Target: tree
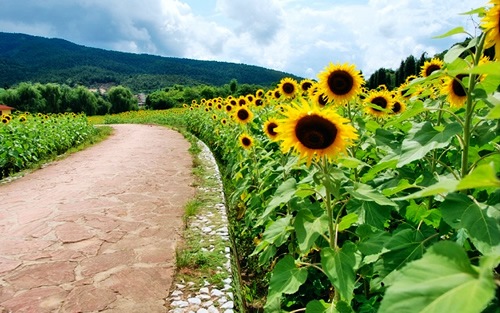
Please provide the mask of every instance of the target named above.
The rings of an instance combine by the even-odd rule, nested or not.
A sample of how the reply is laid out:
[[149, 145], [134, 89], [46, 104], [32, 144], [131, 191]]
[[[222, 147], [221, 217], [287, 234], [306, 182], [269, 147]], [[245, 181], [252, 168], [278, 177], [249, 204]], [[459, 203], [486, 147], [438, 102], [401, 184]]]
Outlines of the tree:
[[97, 111], [97, 99], [95, 95], [86, 88], [81, 85], [73, 90], [72, 95], [72, 99], [71, 108], [73, 112], [78, 113], [82, 112], [88, 115], [95, 115]]
[[111, 105], [110, 113], [119, 113], [138, 109], [137, 100], [132, 93], [130, 89], [122, 86], [117, 86], [109, 89], [108, 94], [108, 99]]
[[49, 83], [44, 85], [40, 84], [35, 85], [40, 92], [42, 96], [45, 100], [45, 113], [58, 113], [62, 112], [60, 107], [61, 101], [62, 92], [59, 84]]
[[167, 109], [172, 108], [176, 106], [177, 102], [169, 96], [167, 92], [160, 90], [154, 92], [147, 96], [146, 101], [146, 105], [150, 108], [157, 110]]

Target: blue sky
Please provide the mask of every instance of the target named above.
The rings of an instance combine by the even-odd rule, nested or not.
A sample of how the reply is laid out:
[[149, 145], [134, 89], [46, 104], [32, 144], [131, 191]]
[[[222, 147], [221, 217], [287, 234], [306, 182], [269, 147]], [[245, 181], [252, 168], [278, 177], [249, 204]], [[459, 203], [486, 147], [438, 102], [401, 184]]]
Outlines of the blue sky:
[[25, 33], [53, 38], [61, 38], [87, 46], [129, 52], [196, 59], [234, 62], [262, 66], [287, 72], [303, 77], [314, 78], [330, 63], [351, 63], [368, 75], [380, 67], [397, 68], [402, 60], [411, 54], [418, 57], [425, 51], [431, 56], [448, 48], [455, 42], [463, 40], [464, 36], [445, 39], [431, 38], [457, 26], [462, 26], [472, 33], [476, 33], [478, 20], [459, 14], [487, 4], [485, 0], [271, 0], [48, 0], [0, 0], [0, 31]]

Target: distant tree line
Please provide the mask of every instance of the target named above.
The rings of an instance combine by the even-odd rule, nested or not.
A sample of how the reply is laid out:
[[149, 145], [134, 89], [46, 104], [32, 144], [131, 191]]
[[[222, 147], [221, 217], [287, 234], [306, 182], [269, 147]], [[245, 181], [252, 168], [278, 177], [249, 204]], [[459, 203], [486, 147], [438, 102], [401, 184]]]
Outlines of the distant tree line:
[[68, 85], [51, 83], [44, 84], [23, 82], [16, 86], [8, 89], [0, 89], [0, 102], [14, 108], [19, 111], [25, 111], [35, 113], [62, 113], [67, 112], [84, 113], [88, 115], [102, 115], [110, 113], [118, 113], [137, 109], [137, 99], [128, 88], [121, 86], [117, 86], [110, 88], [104, 95], [97, 92], [93, 92], [84, 86], [70, 87]]
[[[65, 84], [47, 83], [47, 84], [23, 82], [16, 86], [6, 89], [0, 88], [0, 103], [13, 107], [17, 110], [35, 113], [60, 113], [67, 112], [84, 113], [90, 116], [118, 113], [138, 109], [138, 99], [129, 88], [122, 86], [114, 86], [102, 94], [97, 91], [93, 91], [83, 86], [71, 87]], [[199, 85], [191, 86], [175, 85], [162, 88], [152, 92], [146, 98], [145, 108], [154, 109], [167, 109], [181, 106], [185, 103], [190, 103], [194, 100], [199, 101], [204, 98], [209, 99], [217, 97], [226, 97], [230, 95], [236, 96], [253, 94], [263, 86], [251, 84], [239, 84], [235, 78], [228, 83], [222, 86]]]

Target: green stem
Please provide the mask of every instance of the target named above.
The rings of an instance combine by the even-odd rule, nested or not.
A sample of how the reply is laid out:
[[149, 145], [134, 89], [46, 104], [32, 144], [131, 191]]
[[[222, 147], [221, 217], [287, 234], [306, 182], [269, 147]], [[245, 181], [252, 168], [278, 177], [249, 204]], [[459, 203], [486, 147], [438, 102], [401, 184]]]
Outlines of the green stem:
[[328, 161], [326, 157], [323, 157], [323, 161], [322, 168], [325, 181], [326, 197], [325, 201], [326, 209], [328, 217], [329, 241], [330, 248], [334, 249], [336, 248], [335, 237], [335, 233], [334, 218], [332, 200], [331, 201], [332, 194], [331, 190], [332, 183], [331, 185], [330, 177], [328, 171]]
[[[474, 89], [476, 81], [476, 74], [470, 74], [469, 79], [467, 92], [466, 109], [464, 124], [463, 141], [463, 145], [461, 165], [461, 178], [465, 177], [469, 171], [469, 162], [468, 158], [470, 141], [471, 135], [471, 125], [472, 121], [474, 104], [472, 100], [472, 92]], [[478, 64], [481, 57], [485, 38], [483, 33], [482, 36], [477, 47], [476, 48], [476, 52], [474, 58], [474, 67]]]

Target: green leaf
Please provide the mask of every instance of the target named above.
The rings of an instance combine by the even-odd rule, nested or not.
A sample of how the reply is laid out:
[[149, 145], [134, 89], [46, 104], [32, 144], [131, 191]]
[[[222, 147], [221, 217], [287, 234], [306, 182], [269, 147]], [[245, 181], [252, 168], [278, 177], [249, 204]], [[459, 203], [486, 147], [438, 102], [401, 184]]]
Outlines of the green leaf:
[[330, 303], [327, 303], [323, 300], [313, 300], [308, 303], [306, 307], [306, 313], [324, 313], [335, 312]]
[[460, 190], [476, 188], [495, 187], [500, 187], [500, 181], [497, 177], [495, 167], [493, 162], [482, 164], [473, 169], [473, 171], [461, 180], [458, 184], [456, 190]]
[[354, 168], [363, 167], [361, 166], [366, 166], [368, 165], [364, 162], [356, 158], [350, 157], [344, 157], [338, 159], [338, 165], [341, 166], [353, 169]]
[[460, 27], [456, 27], [441, 35], [439, 35], [431, 38], [433, 38], [438, 39], [448, 37], [453, 35], [462, 33], [467, 34], [467, 33], [463, 27], [459, 26]]
[[445, 178], [441, 178], [440, 181], [428, 187], [406, 196], [393, 199], [396, 201], [414, 199], [431, 196], [439, 194], [444, 194], [455, 191], [458, 184], [457, 180]]
[[371, 201], [375, 202], [380, 205], [393, 206], [398, 206], [393, 201], [387, 198], [381, 193], [379, 191], [375, 190], [370, 186], [365, 184], [359, 183], [355, 183], [353, 187], [346, 187], [346, 190], [355, 198], [359, 200], [366, 201]]
[[441, 207], [443, 218], [448, 224], [456, 229], [465, 228], [469, 234], [470, 238], [476, 247], [481, 253], [486, 254], [490, 252], [496, 246], [500, 245], [500, 221], [487, 215], [487, 210], [481, 208], [475, 202], [465, 195], [460, 193], [452, 193], [447, 196]]
[[397, 157], [398, 159], [399, 155], [392, 155], [387, 158], [382, 159], [382, 160], [375, 165], [365, 174], [361, 177], [361, 181], [366, 183], [372, 180], [376, 177], [378, 173], [384, 170], [389, 169], [396, 168], [396, 166], [398, 162]]
[[276, 265], [272, 273], [269, 285], [266, 307], [272, 306], [275, 307], [278, 302], [278, 308], [282, 294], [292, 294], [298, 291], [299, 287], [304, 284], [307, 278], [308, 272], [306, 267], [297, 268], [293, 257], [289, 255], [285, 255]]
[[394, 208], [390, 206], [380, 205], [375, 202], [364, 201], [361, 205], [361, 210], [362, 210], [360, 215], [364, 218], [365, 223], [379, 229], [384, 229], [386, 221], [390, 218], [391, 212]]
[[489, 75], [498, 76], [500, 75], [500, 62], [488, 62], [477, 66], [470, 69], [465, 69], [456, 74], [485, 74]]
[[416, 124], [409, 133], [407, 139], [403, 140], [401, 151], [401, 155], [397, 167], [401, 167], [414, 161], [421, 159], [429, 152], [435, 149], [447, 147], [455, 135], [461, 132], [462, 129], [459, 123], [452, 123], [445, 126], [444, 130], [440, 131], [434, 128], [430, 122], [423, 122], [425, 123]]
[[492, 276], [492, 268], [490, 268], [482, 275], [472, 267], [466, 254], [462, 248], [454, 243], [445, 241], [436, 244], [420, 259], [409, 264], [405, 267], [392, 285], [387, 290], [379, 308], [379, 313], [391, 313], [395, 312], [414, 313], [420, 312], [431, 313], [454, 312], [467, 313], [479, 313], [484, 309], [495, 295], [495, 286]]
[[275, 221], [270, 222], [263, 234], [262, 240], [274, 245], [279, 246], [284, 243], [289, 234], [290, 229], [294, 229], [290, 225], [292, 217], [291, 215], [286, 215], [285, 217], [279, 218]]
[[318, 217], [314, 216], [311, 211], [307, 209], [304, 209], [299, 211], [295, 219], [294, 226], [300, 251], [304, 253], [308, 251], [313, 247], [315, 242], [317, 238], [328, 230], [328, 217], [326, 213]]
[[496, 103], [492, 109], [491, 109], [486, 117], [488, 119], [500, 119], [500, 103]]
[[277, 189], [273, 197], [267, 206], [260, 219], [257, 221], [256, 226], [260, 226], [266, 221], [266, 217], [270, 215], [274, 209], [283, 203], [286, 203], [292, 199], [295, 195], [297, 182], [294, 178], [290, 178], [283, 182]]
[[355, 257], [356, 247], [352, 242], [348, 242], [340, 249], [324, 248], [321, 252], [321, 261], [322, 267], [331, 282], [340, 294], [342, 300], [344, 300], [349, 304], [353, 297], [354, 284], [356, 275], [355, 274], [356, 259]]
[[390, 196], [397, 193], [407, 189], [410, 188], [412, 188], [419, 187], [413, 184], [410, 184], [408, 180], [407, 179], [403, 179], [399, 181], [397, 186], [389, 188], [384, 189], [382, 192], [385, 196]]
[[347, 229], [353, 225], [354, 223], [358, 222], [358, 215], [355, 213], [350, 213], [342, 217], [340, 222], [338, 225], [338, 231], [341, 232], [346, 229]]
[[358, 227], [356, 231], [360, 238], [360, 240], [358, 243], [358, 249], [364, 256], [377, 254], [381, 252], [385, 244], [388, 242], [391, 237], [389, 233], [385, 231], [379, 230], [374, 231], [369, 225], [363, 224]]

